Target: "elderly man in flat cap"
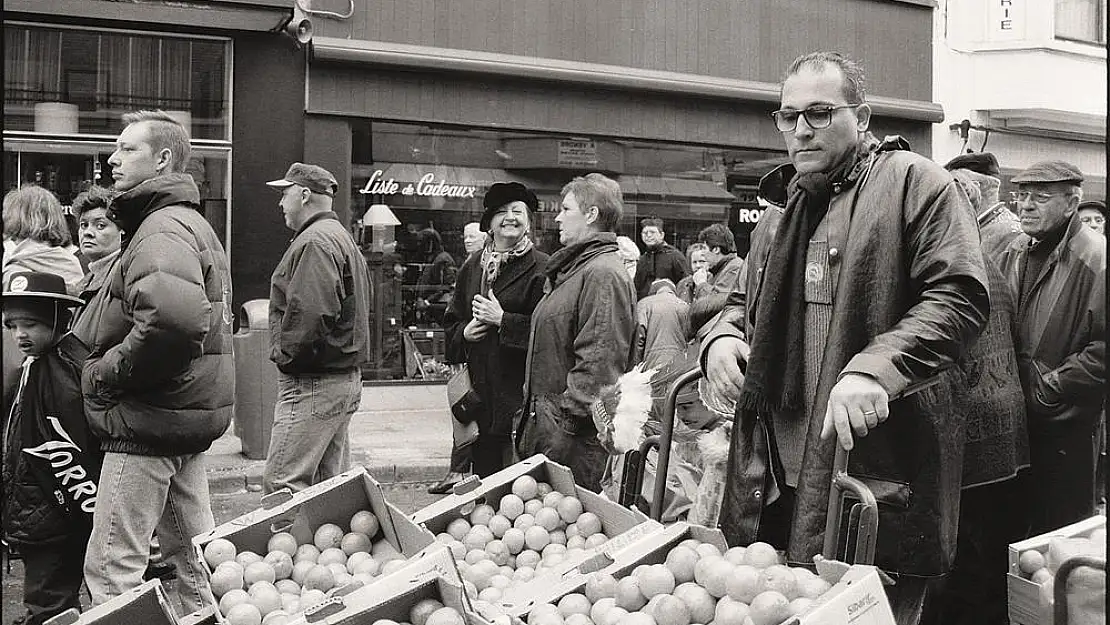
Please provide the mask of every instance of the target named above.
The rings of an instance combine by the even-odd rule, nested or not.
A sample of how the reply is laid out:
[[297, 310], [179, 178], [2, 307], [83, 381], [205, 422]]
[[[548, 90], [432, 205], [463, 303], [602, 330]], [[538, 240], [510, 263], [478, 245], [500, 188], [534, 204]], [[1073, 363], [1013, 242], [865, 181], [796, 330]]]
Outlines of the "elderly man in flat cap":
[[285, 487], [297, 492], [347, 470], [349, 463], [348, 424], [361, 399], [361, 365], [369, 360], [369, 336], [370, 284], [366, 263], [353, 237], [331, 209], [338, 185], [333, 175], [321, 167], [295, 162], [282, 179], [265, 183], [281, 192], [279, 203], [288, 228], [297, 233], [272, 275], [269, 314], [271, 337], [271, 357], [279, 371], [279, 392], [264, 478], [264, 492], [269, 493]]
[[1083, 174], [1071, 163], [1053, 160], [1037, 162], [1011, 179], [1019, 187], [1016, 195], [1023, 234], [1018, 236], [1002, 254], [1001, 266], [1018, 304], [1017, 315], [1018, 358], [1026, 398], [1032, 468], [1029, 509], [1033, 511], [1031, 534], [1041, 533], [1090, 516], [1095, 512], [1095, 471], [1101, 415], [1105, 401], [1106, 261], [1106, 240], [1082, 224], [1076, 211], [1082, 195]]

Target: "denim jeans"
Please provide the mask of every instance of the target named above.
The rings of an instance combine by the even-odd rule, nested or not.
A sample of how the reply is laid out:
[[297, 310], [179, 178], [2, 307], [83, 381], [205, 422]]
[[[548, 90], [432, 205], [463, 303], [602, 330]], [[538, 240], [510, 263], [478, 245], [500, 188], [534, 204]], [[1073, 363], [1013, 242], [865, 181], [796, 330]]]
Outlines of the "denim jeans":
[[99, 484], [92, 531], [84, 563], [85, 580], [94, 606], [142, 584], [149, 557], [151, 539], [156, 529], [164, 559], [175, 566], [180, 583], [179, 592], [182, 605], [186, 612], [193, 612], [214, 602], [209, 586], [192, 548], [191, 538], [214, 528], [203, 454], [168, 457], [159, 457], [107, 452], [104, 458]]
[[279, 390], [263, 482], [264, 492], [270, 493], [283, 488], [296, 492], [341, 473], [349, 468], [350, 458], [348, 427], [351, 417], [359, 407], [361, 396], [361, 373], [357, 371], [328, 374], [298, 375], [279, 374]]

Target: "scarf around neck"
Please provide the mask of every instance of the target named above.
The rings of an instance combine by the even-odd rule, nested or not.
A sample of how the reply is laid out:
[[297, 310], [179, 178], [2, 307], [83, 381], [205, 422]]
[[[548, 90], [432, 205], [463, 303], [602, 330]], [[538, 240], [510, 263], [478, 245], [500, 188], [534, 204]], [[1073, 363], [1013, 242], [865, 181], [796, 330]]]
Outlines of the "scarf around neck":
[[860, 165], [870, 153], [866, 142], [858, 147], [855, 154], [831, 172], [796, 174], [790, 184], [783, 222], [776, 233], [765, 267], [766, 272], [759, 305], [756, 311], [751, 350], [737, 409], [765, 414], [803, 406], [805, 304], [805, 264], [810, 239], [828, 211], [832, 197], [854, 183], [863, 169]]
[[533, 248], [533, 243], [526, 233], [511, 249], [497, 252], [491, 239], [482, 250], [481, 265], [483, 271], [480, 291], [483, 295], [487, 295], [503, 266], [512, 259], [518, 258], [526, 254]]

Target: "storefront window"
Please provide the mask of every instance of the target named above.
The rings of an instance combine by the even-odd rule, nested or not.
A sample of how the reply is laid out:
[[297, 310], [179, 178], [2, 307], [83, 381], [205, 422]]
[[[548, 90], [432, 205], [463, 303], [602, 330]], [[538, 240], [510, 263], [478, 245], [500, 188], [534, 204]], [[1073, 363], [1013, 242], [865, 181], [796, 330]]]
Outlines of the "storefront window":
[[[664, 219], [667, 241], [684, 251], [702, 228], [719, 221], [733, 228], [741, 253], [747, 252], [747, 238], [760, 213], [754, 190], [761, 176], [787, 160], [784, 153], [718, 147], [692, 146], [585, 137], [564, 137], [531, 133], [382, 122], [371, 122], [369, 132], [355, 132], [352, 177], [352, 210], [358, 218], [374, 204], [386, 204], [400, 221], [383, 256], [368, 255], [382, 307], [374, 318], [381, 323], [381, 344], [377, 362], [369, 377], [385, 379], [442, 377], [442, 318], [453, 291], [454, 274], [465, 260], [462, 235], [465, 224], [480, 221], [484, 192], [495, 182], [517, 181], [529, 187], [540, 199], [540, 209], [533, 219], [532, 236], [538, 248], [550, 254], [559, 248], [556, 218], [561, 188], [575, 176], [595, 171], [608, 174], [621, 184], [626, 210], [619, 230], [639, 244], [639, 219], [651, 216]], [[362, 235], [369, 251], [370, 236], [367, 227]]]
[[[108, 187], [112, 184], [112, 168], [107, 161], [116, 146], [108, 141], [94, 141], [80, 142], [6, 138], [4, 142], [3, 171], [8, 190], [23, 184], [37, 184], [55, 193], [67, 211], [75, 196], [92, 185]], [[230, 150], [223, 148], [194, 146], [185, 171], [193, 176], [200, 191], [202, 211], [226, 247], [228, 208]], [[70, 219], [74, 234], [77, 223]]]
[[215, 38], [186, 38], [157, 34], [140, 34], [101, 30], [70, 29], [7, 23], [4, 27], [4, 131], [26, 131], [55, 135], [117, 135], [121, 113], [139, 109], [164, 109], [179, 119], [190, 131], [193, 139], [230, 140], [229, 66], [229, 41]]
[[1058, 38], [1098, 44], [1106, 43], [1106, 0], [1055, 0], [1055, 33]]

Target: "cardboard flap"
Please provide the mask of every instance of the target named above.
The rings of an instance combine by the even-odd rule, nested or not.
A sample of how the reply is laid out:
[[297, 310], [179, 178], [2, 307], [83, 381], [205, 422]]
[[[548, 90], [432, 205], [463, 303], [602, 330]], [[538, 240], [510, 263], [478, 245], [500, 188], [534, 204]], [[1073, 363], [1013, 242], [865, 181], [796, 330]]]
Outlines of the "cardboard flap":
[[72, 625], [78, 622], [80, 618], [80, 613], [75, 608], [71, 608], [45, 621], [43, 625]]

